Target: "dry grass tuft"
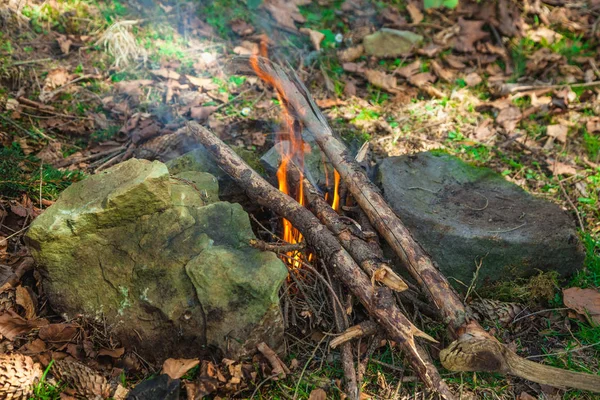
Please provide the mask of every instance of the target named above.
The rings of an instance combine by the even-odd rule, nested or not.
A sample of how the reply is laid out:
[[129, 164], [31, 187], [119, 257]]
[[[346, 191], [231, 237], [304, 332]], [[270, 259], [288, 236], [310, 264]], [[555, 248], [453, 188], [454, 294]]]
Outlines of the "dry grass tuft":
[[147, 58], [147, 54], [145, 50], [137, 44], [135, 37], [131, 31], [132, 26], [138, 24], [138, 20], [127, 20], [114, 23], [101, 35], [96, 44], [104, 47], [108, 53], [114, 57], [113, 67], [118, 68], [122, 66], [126, 66], [129, 62], [141, 59], [145, 62]]

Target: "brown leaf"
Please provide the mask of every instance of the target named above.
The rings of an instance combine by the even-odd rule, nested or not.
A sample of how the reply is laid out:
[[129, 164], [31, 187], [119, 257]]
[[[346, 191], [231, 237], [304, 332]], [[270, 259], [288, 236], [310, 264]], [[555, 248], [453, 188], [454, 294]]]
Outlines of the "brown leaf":
[[513, 106], [509, 106], [502, 109], [496, 118], [496, 122], [501, 126], [508, 132], [513, 132], [518, 124], [522, 117], [522, 114], [518, 107]]
[[[98, 351], [98, 355], [101, 356], [108, 356], [112, 358], [118, 359], [119, 358], [124, 354], [125, 350], [122, 346], [119, 348], [113, 349], [103, 348]], [[173, 378], [176, 379], [178, 378]]]
[[317, 388], [317, 389], [312, 390], [309, 396], [309, 400], [326, 400], [327, 398], [326, 392], [322, 389], [321, 388]]
[[428, 72], [423, 72], [425, 73], [420, 73], [412, 76], [409, 78], [409, 82], [414, 85], [418, 87], [434, 82], [436, 78], [435, 77], [434, 75]]
[[16, 303], [22, 307], [25, 311], [25, 318], [28, 320], [32, 319], [36, 313], [36, 303], [31, 294], [30, 289], [24, 287], [20, 285], [16, 288], [15, 295]]
[[446, 69], [435, 60], [431, 60], [430, 66], [433, 72], [442, 80], [446, 82], [454, 82], [455, 78], [455, 75], [453, 71]]
[[300, 31], [301, 32], [309, 35], [309, 37], [314, 48], [318, 51], [320, 50], [320, 45], [325, 36], [323, 33], [311, 29], [305, 28], [301, 28]]
[[77, 333], [79, 326], [75, 324], [69, 323], [59, 323], [57, 324], [51, 324], [41, 328], [39, 334], [39, 338], [48, 342], [54, 343], [67, 342], [71, 341]]
[[142, 95], [143, 93], [141, 89], [146, 86], [150, 85], [155, 82], [151, 80], [132, 80], [130, 81], [123, 81], [115, 83], [115, 87], [119, 93], [127, 94], [132, 97], [136, 98]]
[[20, 353], [28, 355], [32, 355], [39, 354], [47, 350], [47, 347], [45, 342], [40, 339], [36, 339], [31, 342], [27, 343], [19, 349]]
[[523, 391], [520, 395], [517, 396], [517, 400], [535, 400], [538, 398], [533, 396], [532, 396], [528, 394], [529, 393]]
[[576, 175], [578, 170], [574, 168], [574, 167], [564, 163], [558, 161], [552, 160], [547, 160], [548, 166], [549, 164], [550, 169], [554, 175]]
[[338, 52], [338, 57], [341, 62], [351, 62], [361, 57], [364, 52], [364, 47], [362, 44], [356, 46], [345, 49]]
[[345, 84], [344, 89], [344, 95], [348, 97], [351, 97], [356, 95], [356, 86], [354, 82], [351, 80], [347, 79], [345, 80], [344, 81]]
[[234, 32], [240, 36], [246, 36], [250, 35], [255, 32], [254, 31], [254, 27], [244, 20], [240, 18], [238, 18], [230, 21], [230, 25], [233, 32]]
[[582, 289], [574, 286], [573, 288], [563, 289], [563, 300], [565, 305], [570, 308], [581, 314], [590, 316], [595, 323], [600, 324], [600, 291], [593, 289]]
[[419, 8], [416, 4], [411, 2], [406, 7], [406, 8], [410, 15], [411, 19], [414, 24], [419, 24], [424, 18], [423, 14]]
[[514, 2], [507, 0], [498, 0], [498, 28], [503, 35], [511, 37], [516, 36], [522, 36], [525, 24], [521, 16], [521, 12], [518, 6]]
[[162, 372], [168, 375], [172, 379], [178, 379], [185, 375], [189, 370], [193, 368], [199, 364], [199, 359], [177, 359], [169, 358], [163, 363]]
[[43, 319], [37, 320], [26, 320], [12, 311], [4, 311], [0, 316], [0, 335], [1, 335], [12, 341], [17, 337], [28, 333], [32, 330], [36, 328], [47, 324], [49, 322]]
[[460, 52], [475, 52], [475, 43], [489, 37], [489, 33], [484, 31], [482, 29], [486, 21], [474, 21], [466, 20], [461, 17], [458, 21], [458, 23], [460, 30], [454, 48]]
[[464, 68], [467, 66], [463, 63], [463, 59], [460, 57], [455, 56], [451, 54], [444, 56], [444, 61], [451, 67], [455, 69], [459, 69], [459, 70]]
[[545, 27], [546, 26], [541, 26], [536, 29], [528, 31], [528, 36], [532, 41], [540, 43], [543, 39], [547, 44], [551, 44], [560, 40], [564, 36], [552, 30]]
[[266, 135], [260, 132], [253, 132], [250, 136], [250, 144], [255, 146], [262, 147], [266, 142]]
[[337, 106], [345, 105], [346, 103], [345, 101], [338, 99], [318, 99], [320, 100], [316, 100], [316, 102], [319, 107], [323, 109], [331, 108]]
[[206, 91], [209, 91], [218, 89], [219, 87], [213, 80], [212, 78], [200, 78], [189, 75], [185, 75], [189, 83], [196, 87], [201, 88]]
[[547, 135], [554, 138], [560, 142], [565, 143], [567, 138], [568, 130], [568, 126], [559, 124], [555, 125], [548, 125], [547, 128]]
[[467, 86], [472, 87], [476, 86], [482, 82], [482, 79], [477, 73], [473, 72], [466, 75], [464, 79], [467, 85]]
[[586, 128], [589, 133], [591, 133], [600, 132], [600, 117], [591, 117], [586, 123]]
[[47, 92], [52, 90], [67, 83], [70, 79], [70, 75], [65, 68], [60, 67], [49, 71], [44, 81], [44, 85], [43, 90]]
[[48, 145], [35, 155], [45, 163], [53, 165], [55, 163], [63, 159], [62, 148], [62, 144], [58, 141], [48, 142]]
[[59, 34], [57, 38], [57, 41], [61, 50], [64, 55], [69, 54], [70, 48], [73, 43], [73, 41], [67, 38], [67, 36]]
[[407, 79], [416, 74], [420, 71], [421, 65], [421, 61], [417, 60], [412, 63], [400, 68], [398, 68], [393, 72]]
[[180, 78], [180, 74], [170, 69], [162, 68], [159, 69], [150, 71], [153, 75], [167, 79], [179, 80]]
[[199, 107], [192, 107], [190, 110], [190, 117], [200, 122], [202, 122], [206, 120], [218, 107], [216, 106], [201, 106]]
[[382, 71], [369, 69], [364, 71], [365, 76], [369, 82], [373, 85], [393, 93], [397, 90], [397, 81], [395, 77]]
[[295, 31], [297, 30], [295, 22], [303, 23], [306, 21], [300, 12], [298, 8], [299, 5], [305, 5], [310, 3], [310, 0], [266, 0], [262, 3], [262, 7], [266, 9], [277, 22], [281, 26], [289, 29]]
[[345, 71], [349, 72], [358, 73], [363, 73], [365, 70], [364, 66], [365, 64], [364, 62], [358, 63], [348, 62], [342, 63], [342, 67]]

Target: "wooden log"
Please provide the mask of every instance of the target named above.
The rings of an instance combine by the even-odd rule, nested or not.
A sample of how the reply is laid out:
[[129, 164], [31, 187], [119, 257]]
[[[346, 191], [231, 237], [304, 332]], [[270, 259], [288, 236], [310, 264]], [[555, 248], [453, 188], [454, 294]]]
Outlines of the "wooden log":
[[[431, 259], [421, 246], [415, 241], [410, 232], [383, 198], [378, 188], [372, 183], [352, 157], [345, 146], [334, 134], [327, 121], [305, 86], [293, 72], [289, 74], [277, 65], [264, 58], [258, 58], [258, 64], [263, 72], [271, 76], [284, 107], [303, 127], [307, 135], [311, 135], [322, 150], [327, 156], [346, 184], [351, 194], [367, 215], [372, 224], [391, 247], [439, 311], [451, 333], [457, 340], [449, 346], [442, 361], [443, 366], [451, 370], [478, 371], [482, 363], [475, 357], [461, 357], [470, 344], [477, 344], [477, 348], [482, 348], [481, 341], [491, 342], [485, 347], [489, 351], [480, 353], [474, 349], [471, 353], [486, 357], [492, 360], [503, 360], [502, 363], [492, 363], [497, 366], [496, 372], [513, 374], [538, 383], [547, 383], [551, 385], [571, 387], [600, 392], [600, 376], [588, 374], [579, 374], [581, 379], [572, 379], [573, 373], [537, 363], [536, 373], [530, 373], [517, 367], [526, 364], [513, 362], [519, 356], [503, 345], [485, 331], [477, 322], [471, 319], [465, 306], [446, 278], [434, 265]], [[471, 337], [478, 337], [478, 342], [470, 341]], [[563, 379], [558, 379], [560, 372], [564, 372]], [[544, 378], [542, 371], [546, 371], [548, 379]], [[581, 381], [592, 382], [582, 386]]]
[[429, 336], [417, 328], [403, 315], [394, 302], [390, 289], [383, 287], [374, 287], [369, 279], [335, 237], [311, 212], [293, 199], [272, 186], [250, 167], [231, 149], [207, 129], [194, 122], [189, 122], [188, 128], [214, 157], [219, 166], [239, 184], [246, 191], [249, 198], [291, 222], [293, 226], [301, 232], [310, 247], [315, 250], [316, 254], [327, 266], [332, 268], [337, 277], [360, 301], [373, 318], [383, 327], [392, 340], [396, 342], [404, 352], [413, 369], [428, 389], [437, 393], [447, 399], [456, 399], [440, 375], [436, 368], [423, 357], [424, 352], [415, 341], [415, 336], [429, 338]]

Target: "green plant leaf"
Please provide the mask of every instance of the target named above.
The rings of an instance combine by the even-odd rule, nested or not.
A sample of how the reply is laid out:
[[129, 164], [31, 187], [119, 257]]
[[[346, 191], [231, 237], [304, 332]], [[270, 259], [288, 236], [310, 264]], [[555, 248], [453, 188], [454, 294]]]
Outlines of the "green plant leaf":
[[447, 8], [452, 9], [456, 8], [458, 4], [458, 0], [424, 0], [424, 7], [425, 9], [436, 8], [446, 7]]

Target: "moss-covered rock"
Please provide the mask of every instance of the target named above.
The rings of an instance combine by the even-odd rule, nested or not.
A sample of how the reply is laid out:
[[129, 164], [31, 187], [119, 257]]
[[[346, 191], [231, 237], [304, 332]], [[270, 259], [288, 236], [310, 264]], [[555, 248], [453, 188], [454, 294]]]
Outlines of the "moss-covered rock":
[[[277, 348], [282, 342], [282, 335], [260, 336], [267, 332], [282, 332], [282, 324], [278, 309], [277, 292], [287, 273], [285, 266], [274, 254], [261, 252], [248, 246], [249, 240], [254, 238], [248, 216], [239, 205], [218, 201], [218, 187], [216, 179], [208, 173], [179, 170], [173, 178], [163, 163], [132, 159], [73, 185], [63, 192], [58, 201], [34, 221], [27, 234], [27, 239], [44, 278], [44, 287], [51, 303], [56, 310], [69, 316], [83, 314], [92, 317], [104, 318], [125, 345], [133, 345], [147, 357], [156, 360], [169, 356], [190, 356], [191, 352], [199, 353], [208, 346], [217, 347], [234, 357], [254, 348], [257, 337]], [[236, 340], [232, 342], [227, 333], [233, 334]]]

